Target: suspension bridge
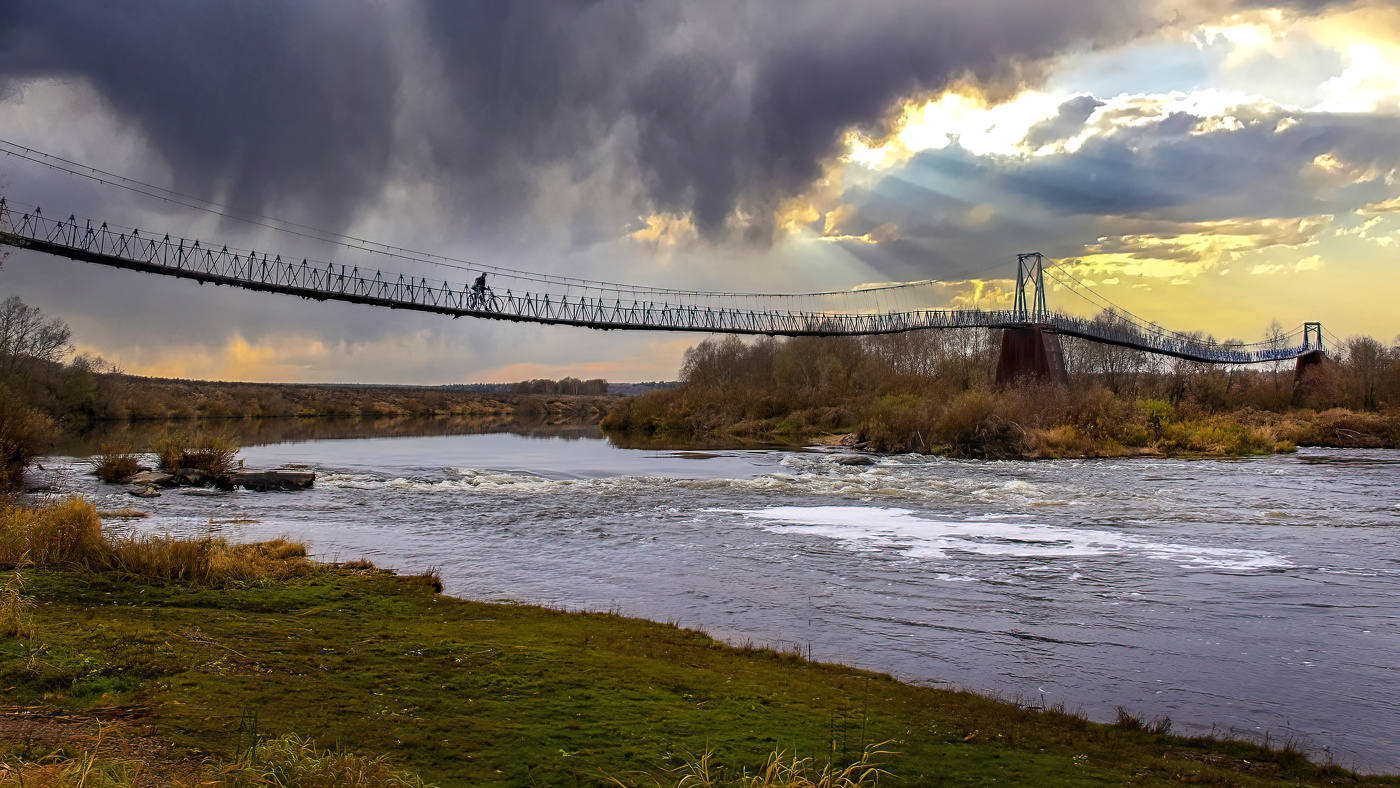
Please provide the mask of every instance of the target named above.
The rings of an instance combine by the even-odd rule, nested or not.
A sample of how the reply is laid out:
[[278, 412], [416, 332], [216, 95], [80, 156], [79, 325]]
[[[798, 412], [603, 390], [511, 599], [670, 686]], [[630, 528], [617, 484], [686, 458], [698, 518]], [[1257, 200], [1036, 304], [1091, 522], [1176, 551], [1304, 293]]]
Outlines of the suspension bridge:
[[1172, 332], [1098, 299], [1105, 312], [1094, 320], [1047, 308], [1047, 286], [1082, 295], [1090, 291], [1068, 269], [1036, 252], [1018, 255], [1014, 304], [1011, 309], [930, 309], [938, 282], [930, 280], [815, 293], [779, 294], [705, 291], [644, 287], [462, 262], [268, 219], [233, 216], [217, 206], [0, 140], [0, 152], [99, 182], [291, 234], [348, 247], [376, 260], [480, 273], [473, 283], [453, 282], [374, 267], [285, 258], [274, 250], [257, 251], [79, 217], [52, 218], [37, 206], [21, 205], [0, 196], [0, 245], [112, 267], [270, 293], [464, 317], [586, 327], [600, 330], [670, 331], [789, 336], [858, 336], [936, 329], [1003, 329], [1002, 375], [1026, 371], [1063, 377], [1060, 335], [1208, 364], [1252, 364], [1319, 357], [1324, 349], [1321, 324], [1307, 322], [1291, 332], [1259, 343], [1219, 342], [1198, 333]]

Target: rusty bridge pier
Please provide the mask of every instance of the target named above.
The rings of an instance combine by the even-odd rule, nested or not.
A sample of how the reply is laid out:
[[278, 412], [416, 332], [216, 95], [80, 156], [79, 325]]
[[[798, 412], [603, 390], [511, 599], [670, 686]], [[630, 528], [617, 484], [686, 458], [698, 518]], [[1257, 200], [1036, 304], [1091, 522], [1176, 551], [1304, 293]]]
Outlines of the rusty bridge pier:
[[[1016, 317], [1016, 324], [1004, 328], [995, 382], [999, 387], [1028, 382], [1067, 385], [1068, 381], [1059, 331], [1049, 322], [1044, 279], [1044, 256], [1039, 253], [1018, 254], [1017, 281], [1013, 313]], [[1025, 291], [1028, 286], [1032, 289], [1032, 297], [1028, 303]]]
[[1329, 386], [1332, 376], [1332, 364], [1323, 344], [1322, 327], [1319, 322], [1308, 322], [1304, 324], [1303, 346], [1306, 351], [1296, 357], [1293, 398], [1295, 404], [1304, 404], [1316, 393], [1321, 393]]

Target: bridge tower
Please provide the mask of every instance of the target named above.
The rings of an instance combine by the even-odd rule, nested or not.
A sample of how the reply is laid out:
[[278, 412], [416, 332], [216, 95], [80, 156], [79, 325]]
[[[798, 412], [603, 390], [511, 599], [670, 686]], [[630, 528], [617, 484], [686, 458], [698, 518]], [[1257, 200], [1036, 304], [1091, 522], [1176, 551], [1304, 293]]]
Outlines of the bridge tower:
[[1332, 364], [1326, 353], [1323, 341], [1322, 328], [1320, 322], [1305, 322], [1304, 326], [1303, 345], [1305, 352], [1298, 356], [1295, 363], [1295, 370], [1293, 399], [1296, 404], [1304, 404], [1315, 394], [1324, 392], [1331, 380]]
[[[1059, 332], [1047, 322], [1046, 294], [1044, 280], [1044, 256], [1039, 253], [1018, 254], [1017, 280], [1013, 310], [1016, 326], [1003, 329], [1000, 355], [996, 375], [996, 383], [999, 387], [1024, 382], [1068, 384]], [[1026, 291], [1028, 285], [1032, 290], [1032, 297], [1028, 301]]]

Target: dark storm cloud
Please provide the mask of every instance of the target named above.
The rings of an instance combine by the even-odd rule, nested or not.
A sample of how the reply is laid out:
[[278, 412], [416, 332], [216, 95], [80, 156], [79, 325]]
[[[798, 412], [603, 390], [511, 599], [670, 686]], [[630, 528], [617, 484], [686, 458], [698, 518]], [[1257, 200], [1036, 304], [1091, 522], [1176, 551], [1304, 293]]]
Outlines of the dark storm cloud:
[[[113, 112], [138, 126], [175, 171], [178, 187], [213, 197], [213, 184], [223, 182], [234, 205], [251, 210], [288, 208], [319, 221], [339, 224], [360, 201], [378, 191], [391, 146], [397, 76], [384, 35], [385, 21], [378, 5], [356, 0], [310, 0], [293, 3], [253, 0], [226, 3], [159, 0], [137, 3], [94, 3], [81, 0], [8, 0], [0, 26], [0, 96], [14, 93], [25, 81], [38, 78], [87, 80]], [[313, 201], [309, 209], [286, 205], [299, 197]]]
[[160, 0], [138, 4], [97, 4], [75, 0], [11, 0], [0, 23], [0, 95], [29, 80], [56, 76], [89, 82], [112, 110], [138, 125], [179, 175], [182, 188], [210, 195], [224, 185], [241, 208], [292, 211], [331, 224], [343, 223], [394, 175], [427, 178], [469, 225], [518, 223], [539, 195], [545, 170], [564, 190], [601, 172], [614, 174], [609, 195], [629, 210], [693, 212], [702, 231], [714, 234], [737, 207], [755, 218], [754, 236], [766, 237], [766, 218], [778, 201], [810, 185], [851, 126], [876, 129], [899, 99], [965, 79], [1013, 87], [1058, 52], [1124, 40], [1153, 24], [1121, 0], [1023, 0], [776, 3], [736, 0], [695, 3], [660, 1], [429, 0], [394, 6], [360, 0], [322, 0], [299, 3]]
[[992, 2], [762, 3], [728, 0], [699, 4], [605, 0], [584, 4], [513, 2], [467, 4], [429, 0], [428, 20], [463, 127], [435, 139], [434, 158], [452, 171], [481, 178], [509, 197], [521, 171], [546, 160], [577, 158], [620, 128], [633, 136], [636, 171], [657, 211], [693, 212], [702, 231], [716, 231], [737, 207], [758, 218], [770, 212], [781, 198], [803, 190], [820, 172], [823, 161], [838, 151], [843, 133], [852, 126], [875, 130], [899, 99], [938, 89], [957, 79], [1012, 83], [1032, 76], [1035, 63], [1072, 47], [1123, 39], [1146, 23], [1126, 4], [1104, 0], [1072, 0], [1056, 3]]

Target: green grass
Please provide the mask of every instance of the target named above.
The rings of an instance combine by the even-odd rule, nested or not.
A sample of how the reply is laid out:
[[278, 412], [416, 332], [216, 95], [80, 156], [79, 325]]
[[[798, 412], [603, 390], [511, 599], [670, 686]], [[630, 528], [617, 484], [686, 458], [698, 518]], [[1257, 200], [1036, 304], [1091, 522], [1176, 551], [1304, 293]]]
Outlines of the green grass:
[[[676, 769], [707, 754], [710, 766], [757, 773], [775, 751], [844, 766], [874, 742], [896, 753], [879, 760], [903, 784], [1166, 785], [1183, 781], [1238, 785], [1325, 785], [1340, 772], [1318, 768], [1293, 750], [1264, 750], [1248, 743], [1174, 738], [1139, 729], [1092, 724], [1066, 713], [1032, 711], [971, 694], [915, 687], [879, 675], [765, 650], [728, 647], [699, 632], [601, 613], [569, 613], [529, 606], [465, 601], [436, 595], [430, 580], [341, 568], [288, 579], [212, 587], [134, 580], [112, 572], [34, 568], [25, 572], [25, 594], [35, 601], [33, 636], [0, 638], [0, 688], [8, 704], [73, 709], [132, 704], [147, 706], [161, 735], [188, 751], [233, 760], [249, 737], [250, 718], [261, 736], [304, 734], [324, 748], [388, 755], [388, 763], [439, 785], [520, 785], [677, 784]], [[1388, 776], [1370, 784], [1400, 785]]]

